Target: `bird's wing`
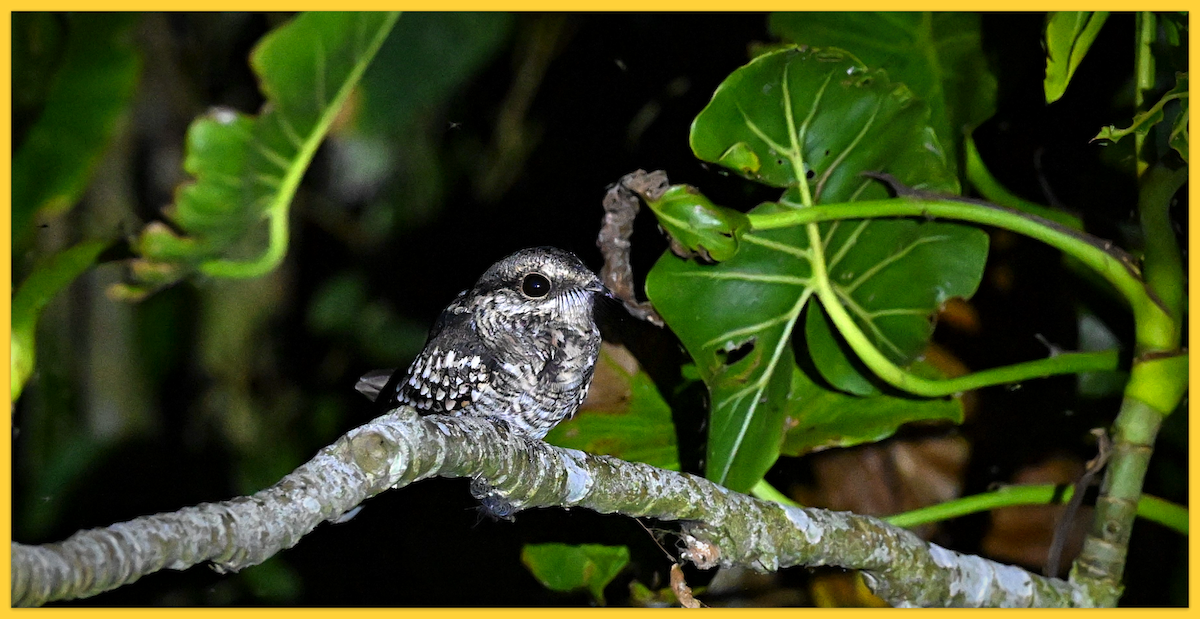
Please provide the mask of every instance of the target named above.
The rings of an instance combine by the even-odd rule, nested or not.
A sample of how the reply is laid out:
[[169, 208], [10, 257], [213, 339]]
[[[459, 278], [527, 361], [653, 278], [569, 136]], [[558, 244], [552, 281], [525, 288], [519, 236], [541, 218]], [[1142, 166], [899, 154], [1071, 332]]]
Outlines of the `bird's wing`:
[[479, 399], [483, 386], [489, 383], [495, 368], [496, 360], [480, 337], [471, 314], [448, 311], [439, 318], [439, 325], [402, 380], [397, 382], [395, 399], [428, 413], [446, 413], [461, 409]]

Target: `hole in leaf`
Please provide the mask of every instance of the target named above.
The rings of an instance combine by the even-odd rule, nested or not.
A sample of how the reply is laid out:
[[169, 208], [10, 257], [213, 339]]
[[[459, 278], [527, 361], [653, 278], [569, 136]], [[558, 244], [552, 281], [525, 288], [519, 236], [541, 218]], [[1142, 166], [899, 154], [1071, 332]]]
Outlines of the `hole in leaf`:
[[807, 179], [811, 179], [815, 177], [815, 171], [810, 169], [806, 173], [806, 177]]
[[731, 366], [743, 359], [752, 352], [756, 344], [756, 337], [753, 337], [736, 345], [734, 342], [728, 342], [720, 349], [716, 351], [719, 360], [726, 366]]

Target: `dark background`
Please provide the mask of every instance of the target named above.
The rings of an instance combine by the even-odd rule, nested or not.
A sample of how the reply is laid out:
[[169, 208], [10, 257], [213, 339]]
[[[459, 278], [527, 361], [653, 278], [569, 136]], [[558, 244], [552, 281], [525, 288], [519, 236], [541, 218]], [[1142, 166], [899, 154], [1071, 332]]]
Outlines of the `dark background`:
[[[113, 311], [102, 289], [123, 276], [120, 264], [107, 265], [74, 286], [48, 310], [39, 335], [39, 370], [14, 414], [13, 539], [23, 543], [57, 542], [75, 531], [255, 491], [271, 483], [371, 414], [353, 383], [365, 370], [408, 364], [440, 309], [494, 260], [518, 248], [549, 243], [570, 250], [598, 270], [601, 258], [595, 246], [605, 188], [629, 171], [664, 169], [674, 183], [695, 183], [717, 202], [745, 209], [772, 195], [700, 164], [687, 147], [690, 123], [725, 76], [747, 61], [751, 44], [771, 41], [765, 14], [516, 14], [479, 17], [461, 36], [486, 38], [460, 82], [403, 111], [387, 109], [388, 75], [415, 73], [402, 52], [382, 51], [366, 80], [363, 117], [323, 145], [294, 203], [292, 240], [285, 266], [262, 282], [187, 282]], [[636, 521], [577, 510], [534, 510], [509, 523], [481, 518], [463, 480], [438, 479], [382, 494], [346, 524], [320, 526], [291, 549], [238, 575], [219, 575], [204, 567], [156, 573], [128, 586], [68, 605], [587, 605], [587, 596], [548, 592], [518, 562], [526, 542], [627, 544], [635, 562], [608, 590], [609, 603], [622, 603], [631, 578], [662, 587], [670, 563]], [[985, 14], [984, 42], [1000, 85], [997, 115], [976, 131], [977, 143], [993, 173], [1018, 195], [1082, 213], [1091, 231], [1135, 248], [1138, 239], [1125, 236], [1137, 195], [1132, 176], [1090, 139], [1103, 124], [1122, 124], [1131, 115], [1132, 15], [1112, 15], [1063, 99], [1048, 107], [1043, 100], [1042, 15]], [[79, 235], [106, 190], [116, 182], [127, 197], [114, 225], [133, 232], [172, 199], [187, 123], [214, 104], [254, 113], [262, 101], [245, 60], [256, 40], [287, 15], [240, 14], [145, 15], [132, 30], [145, 63], [135, 106], [84, 202], [43, 234], [42, 248]], [[1067, 348], [1075, 346], [1076, 302], [1088, 302], [1126, 342], [1130, 321], [1119, 307], [1063, 270], [1054, 250], [1014, 237], [997, 244], [988, 270], [1006, 269], [1011, 287], [983, 287], [973, 302], [982, 328], [972, 335], [939, 330], [939, 339], [971, 368], [1045, 356], [1036, 334]], [[1077, 402], [1070, 377], [981, 392], [979, 408], [960, 431], [972, 444], [964, 488], [975, 493], [1054, 453], [1085, 460], [1095, 453], [1086, 431], [1111, 421], [1117, 400]], [[1186, 538], [1141, 520], [1134, 528], [1124, 605], [1186, 605]], [[1186, 418], [1176, 414], [1168, 422], [1147, 482], [1147, 491], [1186, 504]], [[940, 540], [963, 552], [978, 552], [989, 521], [980, 515], [947, 525]], [[635, 274], [643, 275], [666, 246], [647, 214], [634, 235]], [[437, 26], [437, 15], [407, 15], [396, 28], [417, 34]], [[14, 149], [38, 109], [14, 104]], [[105, 351], [124, 351], [126, 377], [100, 371]], [[101, 423], [93, 407], [116, 402], [118, 422]], [[807, 572], [791, 569], [776, 584], [799, 588]], [[469, 44], [424, 48], [434, 60]], [[101, 332], [114, 311], [123, 330]], [[1186, 203], [1177, 218], [1186, 248]], [[14, 79], [26, 70], [15, 47]], [[365, 136], [385, 152], [359, 149]]]

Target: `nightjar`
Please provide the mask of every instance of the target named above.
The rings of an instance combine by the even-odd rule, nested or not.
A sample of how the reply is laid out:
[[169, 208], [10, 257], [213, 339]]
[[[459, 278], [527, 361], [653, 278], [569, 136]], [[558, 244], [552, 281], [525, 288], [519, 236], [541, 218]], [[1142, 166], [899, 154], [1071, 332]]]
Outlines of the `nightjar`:
[[422, 414], [484, 415], [505, 421], [514, 431], [542, 439], [554, 425], [575, 413], [591, 385], [601, 339], [595, 320], [596, 295], [612, 296], [599, 280], [574, 254], [552, 247], [537, 247], [518, 251], [493, 264], [469, 290], [462, 291], [443, 311], [431, 329], [424, 347], [406, 371], [381, 370], [366, 374], [358, 381], [357, 390], [374, 399], [380, 412], [402, 404], [411, 405]]

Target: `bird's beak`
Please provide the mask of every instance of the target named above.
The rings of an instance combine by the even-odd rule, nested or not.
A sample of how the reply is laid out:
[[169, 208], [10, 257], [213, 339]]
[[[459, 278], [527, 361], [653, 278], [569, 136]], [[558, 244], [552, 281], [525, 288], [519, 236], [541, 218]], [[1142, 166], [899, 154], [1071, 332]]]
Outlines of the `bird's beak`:
[[584, 289], [592, 293], [605, 296], [610, 298], [614, 298], [613, 292], [609, 289], [598, 280], [597, 280]]

